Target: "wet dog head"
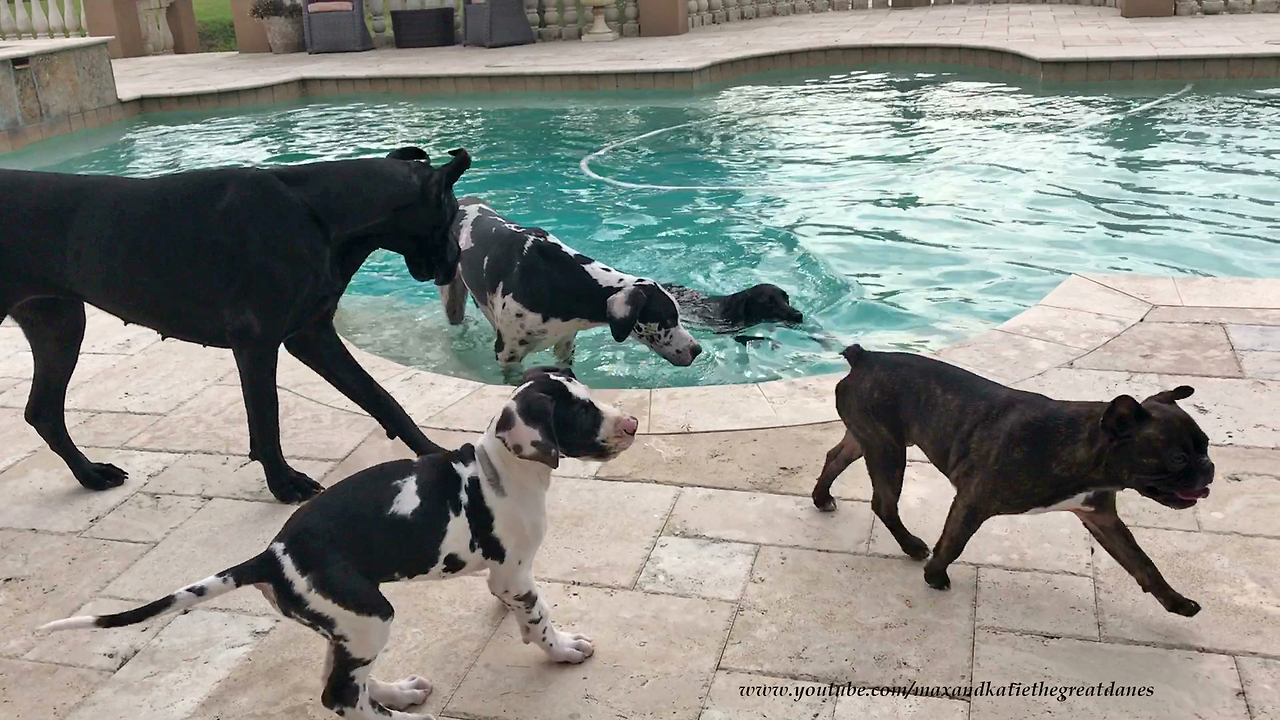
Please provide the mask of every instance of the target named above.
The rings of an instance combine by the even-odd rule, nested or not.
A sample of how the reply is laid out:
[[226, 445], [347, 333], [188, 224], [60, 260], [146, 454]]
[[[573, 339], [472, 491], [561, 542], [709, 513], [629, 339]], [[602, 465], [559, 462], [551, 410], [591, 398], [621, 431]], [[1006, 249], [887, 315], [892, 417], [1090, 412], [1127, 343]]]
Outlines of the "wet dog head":
[[1191, 396], [1195, 390], [1187, 385], [1153, 395], [1141, 403], [1131, 396], [1123, 395], [1113, 400], [1104, 412], [1100, 425], [1108, 439], [1124, 449], [1123, 457], [1127, 460], [1128, 485], [1143, 495], [1171, 508], [1180, 509], [1192, 507], [1199, 500], [1209, 495], [1209, 486], [1214, 477], [1214, 464], [1208, 457], [1208, 438], [1193, 419], [1177, 405], [1177, 401]]
[[803, 314], [790, 305], [788, 294], [781, 288], [773, 284], [763, 283], [725, 297], [721, 309], [721, 319], [731, 323], [745, 327], [767, 322], [799, 323], [803, 321]]
[[616, 457], [633, 443], [638, 427], [638, 420], [612, 406], [593, 399], [587, 387], [578, 382], [571, 370], [554, 368], [532, 368], [524, 374], [525, 383], [517, 389], [493, 423], [491, 430], [510, 452], [523, 459], [542, 463], [554, 469], [562, 456], [602, 461]]
[[657, 353], [673, 365], [689, 366], [701, 352], [701, 347], [681, 323], [679, 308], [674, 298], [656, 283], [648, 280], [642, 280], [609, 296], [607, 303], [607, 313], [613, 338], [619, 343], [631, 336]]
[[450, 150], [451, 160], [441, 168], [433, 168], [426, 152], [417, 147], [405, 147], [390, 152], [388, 159], [409, 161], [420, 184], [420, 201], [395, 211], [393, 232], [409, 239], [392, 249], [402, 253], [412, 278], [421, 282], [432, 280], [439, 286], [449, 285], [456, 272], [460, 253], [456, 237], [450, 231], [460, 209], [452, 187], [470, 166], [471, 158], [465, 149]]

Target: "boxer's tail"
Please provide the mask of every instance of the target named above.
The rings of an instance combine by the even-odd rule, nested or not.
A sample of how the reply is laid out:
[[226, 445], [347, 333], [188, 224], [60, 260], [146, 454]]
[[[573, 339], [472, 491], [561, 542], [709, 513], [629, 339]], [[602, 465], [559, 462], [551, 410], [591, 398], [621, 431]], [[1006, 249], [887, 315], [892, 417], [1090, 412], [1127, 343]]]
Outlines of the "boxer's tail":
[[865, 355], [866, 351], [858, 344], [853, 344], [846, 347], [841, 354], [847, 361], [851, 368], [856, 367], [858, 363]]
[[269, 561], [265, 553], [196, 583], [183, 588], [165, 597], [133, 609], [114, 614], [73, 617], [48, 623], [40, 627], [39, 631], [56, 631], [91, 628], [112, 628], [136, 624], [165, 613], [181, 611], [246, 585], [264, 581], [268, 578], [263, 566]]

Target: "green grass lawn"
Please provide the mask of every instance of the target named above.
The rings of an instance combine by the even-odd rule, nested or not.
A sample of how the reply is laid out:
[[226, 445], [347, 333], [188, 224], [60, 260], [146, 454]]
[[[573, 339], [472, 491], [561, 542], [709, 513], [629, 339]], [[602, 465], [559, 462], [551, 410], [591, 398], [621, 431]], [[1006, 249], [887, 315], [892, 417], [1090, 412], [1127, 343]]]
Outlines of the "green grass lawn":
[[236, 47], [230, 0], [192, 0], [202, 51], [234, 51]]

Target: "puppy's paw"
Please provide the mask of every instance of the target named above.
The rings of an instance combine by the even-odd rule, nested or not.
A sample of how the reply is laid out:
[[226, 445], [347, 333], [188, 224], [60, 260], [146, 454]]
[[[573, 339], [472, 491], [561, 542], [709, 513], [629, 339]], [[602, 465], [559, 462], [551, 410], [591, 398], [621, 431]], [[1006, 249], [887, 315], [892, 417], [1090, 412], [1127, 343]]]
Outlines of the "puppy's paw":
[[928, 585], [937, 590], [948, 590], [950, 586], [949, 576], [945, 570], [938, 570], [926, 567], [924, 574], [925, 579]]
[[902, 548], [905, 553], [914, 560], [922, 561], [928, 558], [930, 554], [930, 550], [927, 544], [922, 540], [918, 538], [912, 537], [902, 543]]
[[425, 703], [432, 690], [430, 683], [423, 678], [413, 675], [395, 682], [387, 683], [371, 680], [369, 688], [372, 699], [390, 710], [399, 711]]
[[1201, 611], [1201, 607], [1197, 602], [1181, 596], [1177, 596], [1163, 605], [1169, 612], [1187, 617], [1192, 617]]
[[815, 492], [812, 497], [815, 507], [824, 512], [831, 512], [836, 510], [837, 506], [835, 499], [828, 493], [820, 493]]
[[559, 633], [547, 655], [554, 661], [564, 663], [577, 664], [592, 656], [594, 650], [591, 640], [585, 636], [580, 634]]
[[90, 490], [99, 491], [121, 486], [128, 476], [127, 472], [109, 463], [91, 463], [87, 468], [76, 475], [77, 481], [84, 487]]

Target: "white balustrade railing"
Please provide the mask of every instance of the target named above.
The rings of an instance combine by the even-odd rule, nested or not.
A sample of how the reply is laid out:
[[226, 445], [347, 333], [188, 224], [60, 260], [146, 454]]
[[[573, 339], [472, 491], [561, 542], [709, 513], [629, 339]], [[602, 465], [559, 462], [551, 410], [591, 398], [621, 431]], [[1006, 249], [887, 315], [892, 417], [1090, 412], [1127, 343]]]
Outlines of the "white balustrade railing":
[[86, 26], [83, 7], [78, 5], [76, 0], [0, 0], [0, 40], [41, 39], [75, 37], [82, 37]]
[[139, 21], [144, 54], [149, 55], [174, 54], [174, 37], [167, 18], [167, 10], [174, 0], [136, 0]]

